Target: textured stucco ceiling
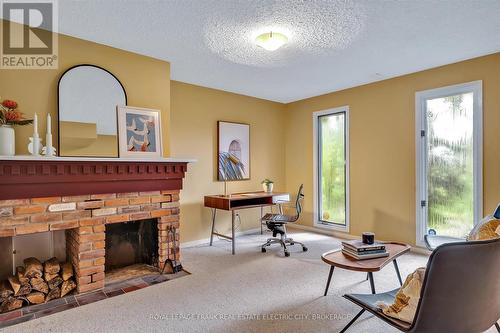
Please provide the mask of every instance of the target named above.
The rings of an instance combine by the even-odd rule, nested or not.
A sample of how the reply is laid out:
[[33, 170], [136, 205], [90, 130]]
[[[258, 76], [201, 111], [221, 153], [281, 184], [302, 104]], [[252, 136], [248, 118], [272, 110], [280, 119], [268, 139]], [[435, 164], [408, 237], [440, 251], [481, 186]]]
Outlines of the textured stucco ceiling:
[[[288, 102], [470, 58], [500, 51], [500, 0], [463, 1], [459, 0], [384, 0], [312, 0], [308, 1], [288, 0], [280, 1], [260, 0], [166, 0], [162, 1], [102, 0], [59, 0], [59, 30], [63, 33], [170, 61], [172, 79], [281, 102]], [[250, 42], [258, 30], [267, 28], [286, 32], [290, 38], [289, 44], [273, 53], [258, 48]]]

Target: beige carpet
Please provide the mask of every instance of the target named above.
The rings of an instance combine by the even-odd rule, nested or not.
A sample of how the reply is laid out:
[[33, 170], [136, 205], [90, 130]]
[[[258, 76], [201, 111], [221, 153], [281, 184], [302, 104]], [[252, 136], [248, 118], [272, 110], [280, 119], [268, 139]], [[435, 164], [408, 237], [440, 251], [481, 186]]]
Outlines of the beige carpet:
[[[369, 293], [370, 288], [364, 274], [342, 270], [335, 270], [328, 296], [322, 297], [329, 268], [319, 259], [322, 253], [340, 246], [339, 240], [327, 236], [297, 231], [293, 237], [305, 242], [309, 248], [308, 252], [302, 253], [299, 245], [292, 249], [291, 257], [285, 258], [277, 248], [261, 254], [259, 245], [270, 235], [257, 235], [243, 236], [238, 239], [236, 256], [230, 255], [230, 243], [222, 240], [216, 242], [213, 247], [201, 246], [183, 250], [183, 265], [192, 275], [45, 317], [8, 328], [4, 332], [312, 332], [338, 332], [360, 309], [340, 296], [349, 292]], [[396, 332], [396, 330], [365, 313], [348, 332], [361, 332]], [[388, 266], [374, 275], [377, 291], [389, 290], [399, 286], [392, 264]], [[427, 256], [408, 253], [399, 260], [400, 271], [404, 277], [416, 268], [426, 264]]]

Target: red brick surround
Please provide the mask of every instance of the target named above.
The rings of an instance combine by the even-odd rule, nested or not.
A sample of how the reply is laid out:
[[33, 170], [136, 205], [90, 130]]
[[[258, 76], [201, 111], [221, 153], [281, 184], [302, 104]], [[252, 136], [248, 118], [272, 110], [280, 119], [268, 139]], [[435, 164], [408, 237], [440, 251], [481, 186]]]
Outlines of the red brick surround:
[[[130, 161], [118, 159], [98, 159], [79, 161], [69, 158], [41, 159], [21, 159], [0, 160], [0, 237], [5, 237], [51, 231], [66, 230], [66, 252], [75, 267], [78, 293], [104, 288], [105, 268], [105, 225], [108, 224], [157, 218], [158, 224], [158, 258], [160, 269], [167, 258], [173, 259], [172, 239], [168, 239], [168, 227], [176, 227], [175, 239], [179, 241], [179, 195], [188, 162], [160, 159], [156, 161]], [[177, 260], [181, 259], [179, 249], [176, 249]]]
[[[171, 240], [167, 241], [167, 227], [172, 226], [176, 228], [176, 240], [179, 241], [179, 191], [157, 191], [70, 196], [7, 200], [0, 200], [0, 237], [59, 230], [66, 230], [66, 246], [68, 257], [74, 265], [79, 293], [104, 288], [105, 242], [105, 224], [158, 218], [159, 267], [169, 257], [173, 260], [173, 248], [168, 248], [168, 244], [173, 247]], [[180, 259], [179, 249], [177, 249], [177, 259]]]

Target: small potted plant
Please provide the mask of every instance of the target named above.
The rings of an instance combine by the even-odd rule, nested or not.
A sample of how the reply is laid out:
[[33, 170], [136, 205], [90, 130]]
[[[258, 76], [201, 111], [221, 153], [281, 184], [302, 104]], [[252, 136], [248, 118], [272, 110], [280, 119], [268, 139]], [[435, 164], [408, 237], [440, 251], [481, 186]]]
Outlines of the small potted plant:
[[31, 124], [34, 120], [25, 119], [23, 114], [17, 109], [18, 105], [16, 101], [10, 100], [5, 100], [0, 103], [0, 155], [12, 156], [15, 155], [15, 132], [12, 126], [15, 125], [26, 125]]
[[274, 182], [271, 180], [266, 178], [266, 179], [261, 182], [261, 183], [263, 187], [264, 191], [269, 193], [273, 192], [273, 190]]

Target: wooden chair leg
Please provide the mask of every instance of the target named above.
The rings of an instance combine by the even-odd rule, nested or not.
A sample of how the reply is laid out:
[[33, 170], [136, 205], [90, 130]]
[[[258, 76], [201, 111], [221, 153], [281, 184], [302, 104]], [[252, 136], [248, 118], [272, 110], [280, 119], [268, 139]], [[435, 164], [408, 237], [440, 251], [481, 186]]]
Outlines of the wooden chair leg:
[[365, 309], [362, 309], [346, 326], [339, 332], [342, 333], [346, 332], [349, 327], [364, 313]]

